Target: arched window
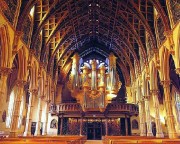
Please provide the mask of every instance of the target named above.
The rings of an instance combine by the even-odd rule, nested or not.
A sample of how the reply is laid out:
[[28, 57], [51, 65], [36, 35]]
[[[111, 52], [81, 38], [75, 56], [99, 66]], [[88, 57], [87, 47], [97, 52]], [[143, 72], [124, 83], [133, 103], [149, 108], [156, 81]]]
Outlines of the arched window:
[[12, 119], [13, 112], [14, 104], [15, 95], [14, 90], [13, 90], [10, 95], [9, 103], [8, 108], [8, 114], [6, 120], [6, 127], [9, 128], [10, 128], [11, 123]]
[[138, 121], [134, 119], [133, 121], [132, 119], [132, 129], [138, 129]]
[[24, 102], [23, 97], [22, 95], [22, 99], [20, 107], [20, 112], [18, 122], [18, 127], [19, 129], [22, 123], [23, 113], [23, 108]]
[[178, 122], [180, 122], [180, 93], [179, 95], [176, 91], [175, 93], [175, 101], [176, 107], [175, 105], [176, 109], [177, 121]]

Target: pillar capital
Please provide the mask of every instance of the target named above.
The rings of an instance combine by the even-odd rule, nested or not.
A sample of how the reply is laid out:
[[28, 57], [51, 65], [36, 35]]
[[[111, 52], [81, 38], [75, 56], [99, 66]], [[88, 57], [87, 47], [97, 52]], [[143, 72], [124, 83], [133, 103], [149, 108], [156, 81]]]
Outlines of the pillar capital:
[[12, 69], [7, 67], [0, 67], [0, 74], [6, 76], [8, 76], [12, 71]]
[[161, 83], [162, 84], [164, 88], [166, 88], [170, 86], [170, 80], [165, 80], [161, 81]]
[[143, 98], [145, 100], [149, 100], [150, 96], [151, 95], [144, 95]]
[[164, 34], [165, 36], [169, 38], [170, 37], [173, 35], [172, 31], [168, 30], [169, 31], [165, 31]]
[[16, 83], [17, 86], [20, 87], [24, 87], [24, 86], [26, 83], [26, 81], [22, 80], [17, 80]]
[[41, 95], [40, 97], [43, 101], [46, 97], [45, 95]]
[[38, 95], [38, 90], [36, 89], [31, 89], [30, 92], [34, 95]]
[[46, 103], [49, 104], [51, 103], [51, 100], [46, 100]]
[[150, 93], [154, 95], [158, 95], [159, 91], [155, 89], [151, 90], [150, 89]]

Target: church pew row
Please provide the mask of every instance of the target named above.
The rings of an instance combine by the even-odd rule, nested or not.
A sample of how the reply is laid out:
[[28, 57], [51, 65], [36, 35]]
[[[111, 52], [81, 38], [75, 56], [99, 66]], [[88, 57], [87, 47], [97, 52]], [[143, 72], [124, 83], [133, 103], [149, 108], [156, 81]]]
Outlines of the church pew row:
[[46, 144], [52, 143], [53, 144], [57, 143], [58, 144], [84, 144], [86, 141], [86, 137], [84, 136], [57, 136], [53, 137], [28, 137], [12, 138], [1, 138], [0, 140], [0, 144], [11, 144], [9, 143], [16, 144], [14, 143], [23, 144], [27, 143], [30, 144], [37, 144], [41, 143]]
[[145, 137], [135, 136], [137, 137], [129, 136], [130, 137], [126, 136], [128, 137], [120, 136], [106, 136], [104, 137], [103, 138], [103, 144], [127, 144], [131, 143], [131, 144], [135, 143], [146, 144], [180, 144], [180, 139], [175, 139], [159, 138], [149, 137]]

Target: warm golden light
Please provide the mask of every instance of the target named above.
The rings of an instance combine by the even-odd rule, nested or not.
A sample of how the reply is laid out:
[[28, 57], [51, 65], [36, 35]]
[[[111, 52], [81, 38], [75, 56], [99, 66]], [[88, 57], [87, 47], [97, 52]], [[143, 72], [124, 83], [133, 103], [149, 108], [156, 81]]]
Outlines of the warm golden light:
[[161, 123], [165, 124], [165, 121], [164, 116], [160, 115], [160, 119]]
[[[105, 109], [108, 103], [110, 103], [112, 99], [116, 97], [119, 90], [121, 86], [121, 82], [119, 81], [119, 77], [116, 71], [116, 57], [112, 54], [111, 53], [108, 59], [110, 61], [106, 63], [95, 59], [87, 61], [83, 63], [83, 60], [77, 55], [79, 54], [75, 54], [72, 59], [73, 59], [72, 66], [72, 70], [70, 75], [70, 79], [68, 83], [68, 86], [71, 92], [72, 96], [76, 98], [79, 103], [80, 103], [82, 108], [84, 111], [91, 110], [97, 110], [103, 112]], [[82, 66], [80, 67], [79, 61], [81, 61]], [[107, 65], [107, 67], [104, 66]]]
[[35, 6], [33, 6], [30, 11], [31, 18], [32, 17], [33, 17], [35, 9]]

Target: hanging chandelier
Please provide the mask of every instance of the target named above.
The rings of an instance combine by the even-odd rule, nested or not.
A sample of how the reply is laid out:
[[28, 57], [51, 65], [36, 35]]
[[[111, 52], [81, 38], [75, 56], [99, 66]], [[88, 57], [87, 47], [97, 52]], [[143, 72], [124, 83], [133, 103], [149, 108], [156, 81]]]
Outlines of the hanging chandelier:
[[119, 81], [119, 77], [116, 71], [116, 58], [112, 52], [106, 60], [106, 62], [101, 62], [98, 60], [93, 59], [87, 62], [83, 62], [82, 58], [81, 60], [78, 54], [76, 53], [72, 58], [72, 68], [70, 76], [69, 75], [68, 87], [71, 92], [71, 94], [77, 101], [81, 106], [84, 112], [85, 111], [99, 111], [103, 112], [106, 108], [107, 104], [111, 102], [112, 98], [116, 97], [119, 90], [121, 86], [121, 82]]

